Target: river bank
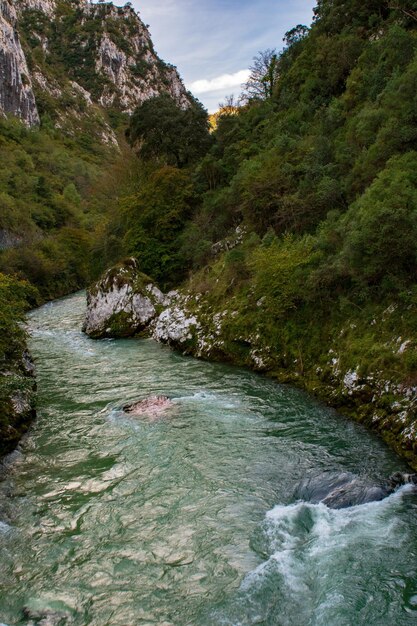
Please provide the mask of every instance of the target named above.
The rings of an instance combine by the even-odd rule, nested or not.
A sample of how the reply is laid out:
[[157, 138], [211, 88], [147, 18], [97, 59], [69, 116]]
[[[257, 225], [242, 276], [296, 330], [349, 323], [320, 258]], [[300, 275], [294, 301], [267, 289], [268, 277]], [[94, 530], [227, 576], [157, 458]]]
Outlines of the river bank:
[[36, 291], [28, 283], [0, 274], [0, 458], [14, 449], [21, 438], [27, 431], [35, 415], [35, 399], [36, 383], [34, 373], [34, 365], [27, 348], [27, 335], [24, 324], [24, 313], [36, 303]]
[[33, 362], [26, 347], [22, 346], [23, 350], [20, 357], [8, 362], [6, 369], [0, 373], [0, 459], [14, 450], [23, 436], [27, 432], [36, 416], [35, 400], [36, 384]]
[[400, 307], [394, 303], [374, 308], [372, 323], [358, 310], [343, 317], [322, 319], [315, 310], [306, 318], [297, 320], [296, 313], [291, 314], [283, 330], [287, 335], [285, 343], [276, 333], [261, 298], [254, 306], [235, 299], [215, 298], [211, 292], [201, 293], [189, 289], [162, 294], [141, 275], [134, 260], [110, 269], [90, 290], [85, 327], [91, 336], [131, 336], [144, 331], [158, 341], [194, 357], [248, 367], [280, 382], [296, 385], [379, 434], [390, 447], [417, 469], [417, 381], [405, 379], [398, 364], [404, 359], [413, 357], [415, 337], [399, 333], [409, 331]]

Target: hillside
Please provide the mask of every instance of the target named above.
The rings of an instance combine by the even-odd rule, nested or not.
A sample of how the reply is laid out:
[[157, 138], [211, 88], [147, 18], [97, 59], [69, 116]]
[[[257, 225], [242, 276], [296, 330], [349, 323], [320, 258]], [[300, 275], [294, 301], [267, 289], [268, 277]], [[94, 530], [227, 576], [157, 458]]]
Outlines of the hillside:
[[25, 0], [17, 4], [4, 0], [0, 4], [1, 57], [0, 109], [9, 119], [0, 119], [1, 164], [0, 193], [2, 208], [0, 216], [0, 249], [6, 250], [0, 258], [0, 269], [9, 273], [17, 272], [38, 286], [44, 299], [70, 292], [83, 285], [94, 272], [94, 264], [89, 255], [96, 242], [95, 228], [104, 220], [107, 209], [106, 199], [91, 202], [92, 190], [99, 180], [101, 173], [128, 152], [124, 136], [129, 114], [141, 103], [160, 94], [169, 94], [180, 108], [190, 107], [193, 99], [186, 91], [175, 68], [162, 61], [156, 54], [147, 28], [129, 4], [119, 8], [110, 3], [95, 5], [85, 1]]

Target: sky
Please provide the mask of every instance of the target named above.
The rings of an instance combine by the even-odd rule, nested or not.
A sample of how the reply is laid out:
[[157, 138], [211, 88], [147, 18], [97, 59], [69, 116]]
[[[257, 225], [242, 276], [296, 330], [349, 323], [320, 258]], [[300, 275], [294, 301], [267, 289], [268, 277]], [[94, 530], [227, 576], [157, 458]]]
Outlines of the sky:
[[316, 4], [316, 0], [210, 0], [132, 0], [132, 4], [139, 13], [142, 20], [149, 26], [155, 49], [161, 58], [177, 67], [187, 87], [204, 105], [211, 112], [216, 111], [220, 102], [224, 102], [226, 96], [233, 94], [239, 95], [242, 83], [246, 81], [253, 58], [259, 51], [273, 48], [282, 49], [284, 33], [298, 24], [310, 25], [312, 20], [312, 9]]

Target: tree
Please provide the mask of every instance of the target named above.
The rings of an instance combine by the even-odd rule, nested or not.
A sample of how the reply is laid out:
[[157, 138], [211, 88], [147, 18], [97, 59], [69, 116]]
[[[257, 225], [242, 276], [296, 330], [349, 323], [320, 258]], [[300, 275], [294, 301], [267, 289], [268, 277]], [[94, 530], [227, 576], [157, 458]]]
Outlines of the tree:
[[372, 285], [378, 285], [389, 277], [394, 278], [389, 284], [391, 292], [394, 285], [401, 285], [401, 281], [414, 281], [416, 274], [417, 252], [417, 153], [411, 151], [401, 156], [394, 156], [357, 201], [350, 208], [343, 219], [345, 241], [340, 259], [356, 279]]
[[279, 74], [279, 68], [278, 57], [275, 49], [268, 49], [259, 53], [253, 59], [253, 64], [249, 68], [251, 72], [248, 80], [244, 86], [242, 94], [242, 100], [248, 102], [255, 100], [264, 100], [272, 97]]
[[[365, 35], [371, 30], [375, 30], [389, 15], [389, 9], [387, 0], [368, 0], [365, 2], [362, 0], [329, 0], [319, 0], [314, 10], [314, 20], [319, 31], [331, 35], [343, 32], [352, 32], [361, 33]], [[394, 3], [398, 4], [399, 0]]]
[[309, 32], [309, 27], [300, 24], [285, 33], [283, 40], [288, 48], [292, 46], [302, 40], [307, 36]]
[[192, 179], [189, 171], [166, 165], [152, 172], [142, 183], [139, 193], [132, 197], [124, 199], [123, 211], [126, 228], [124, 243], [126, 254], [135, 256], [138, 260], [142, 271], [158, 281], [163, 289], [174, 286], [183, 276], [185, 265], [180, 248], [180, 243], [179, 239], [186, 220], [190, 218], [194, 200], [194, 191]]
[[211, 142], [207, 112], [199, 102], [194, 99], [188, 109], [181, 109], [168, 94], [162, 94], [144, 102], [134, 112], [127, 133], [127, 137], [131, 145], [137, 149], [138, 155], [144, 159], [161, 161], [165, 164], [180, 167], [185, 167], [195, 162], [205, 154], [210, 146]]

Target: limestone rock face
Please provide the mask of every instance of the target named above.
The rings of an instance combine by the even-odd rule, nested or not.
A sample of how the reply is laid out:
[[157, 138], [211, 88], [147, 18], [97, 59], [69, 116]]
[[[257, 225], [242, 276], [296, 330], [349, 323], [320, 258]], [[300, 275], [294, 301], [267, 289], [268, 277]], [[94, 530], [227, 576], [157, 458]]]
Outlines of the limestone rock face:
[[[121, 46], [121, 42], [115, 39], [109, 31], [104, 29], [97, 47], [96, 58], [96, 72], [108, 80], [108, 86], [105, 86], [99, 98], [100, 104], [105, 107], [115, 106], [116, 101], [124, 112], [132, 113], [137, 106], [146, 100], [163, 93], [169, 93], [180, 106], [186, 109], [189, 105], [189, 97], [176, 69], [160, 60], [154, 50], [149, 31], [131, 6], [127, 5], [119, 8], [109, 4], [106, 8], [106, 20], [118, 23], [120, 31], [126, 45]], [[90, 4], [88, 9], [89, 19], [97, 19], [98, 12], [104, 9]]]
[[[162, 61], [156, 53], [147, 27], [129, 3], [122, 7], [116, 6], [111, 2], [97, 3], [80, 0], [0, 0], [0, 113], [14, 115], [30, 126], [40, 123], [36, 97], [41, 112], [53, 120], [55, 127], [71, 136], [84, 132], [86, 123], [90, 134], [95, 132], [97, 141], [117, 145], [117, 137], [110, 125], [108, 112], [130, 114], [146, 100], [164, 93], [170, 94], [180, 107], [187, 108], [192, 101], [175, 67]], [[62, 72], [55, 71], [58, 66]]]
[[193, 314], [189, 313], [182, 307], [178, 305], [174, 305], [164, 310], [158, 317], [154, 325], [153, 336], [157, 341], [179, 348], [184, 348], [187, 343], [193, 341], [196, 336], [196, 332], [200, 326], [198, 320]]
[[83, 331], [93, 338], [120, 337], [127, 337], [132, 336], [145, 329], [155, 317], [158, 310], [165, 304], [165, 296], [147, 277], [140, 272], [135, 259], [130, 259], [106, 272], [102, 278], [87, 293], [87, 311]]
[[39, 124], [39, 117], [32, 85], [32, 82], [17, 30], [17, 15], [14, 7], [10, 0], [0, 0], [0, 112], [13, 115], [20, 118], [29, 126], [33, 126]]
[[56, 0], [21, 0], [20, 5], [20, 10], [28, 9], [41, 11], [51, 18], [54, 15], [56, 7]]
[[186, 351], [190, 351], [190, 345], [197, 341], [200, 324], [197, 318], [187, 307], [187, 298], [177, 292], [171, 292], [165, 295], [145, 276], [140, 272], [136, 260], [132, 258], [108, 270], [98, 282], [90, 288], [87, 294], [87, 312], [82, 330], [92, 338], [112, 338], [132, 336], [148, 328], [154, 339], [158, 341]]

